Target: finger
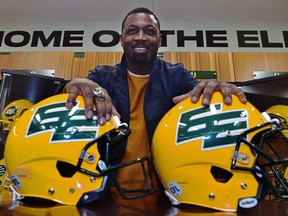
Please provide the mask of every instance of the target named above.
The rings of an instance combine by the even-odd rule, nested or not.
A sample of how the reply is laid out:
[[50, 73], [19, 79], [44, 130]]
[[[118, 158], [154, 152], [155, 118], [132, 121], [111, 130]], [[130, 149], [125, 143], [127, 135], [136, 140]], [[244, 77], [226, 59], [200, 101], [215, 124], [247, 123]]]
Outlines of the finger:
[[66, 102], [66, 107], [70, 109], [74, 106], [77, 95], [79, 95], [77, 87], [73, 86], [70, 88], [66, 88], [65, 90], [68, 94], [69, 92], [69, 95]]
[[199, 102], [197, 101], [199, 100], [201, 93], [202, 95], [203, 90], [205, 87], [206, 83], [205, 81], [201, 81], [198, 85], [197, 84], [191, 92], [191, 99], [193, 103]]
[[238, 97], [238, 98], [242, 103], [246, 103], [247, 101], [247, 99], [243, 91], [236, 86], [237, 85], [224, 83], [223, 85], [220, 85], [220, 89], [223, 96], [223, 100], [225, 104], [230, 105], [228, 104], [232, 104], [232, 94], [233, 94]]
[[82, 90], [82, 94], [84, 99], [85, 105], [85, 115], [87, 119], [92, 119], [94, 115], [93, 111], [94, 105], [94, 96], [91, 88], [89, 87], [86, 88]]
[[96, 105], [97, 118], [100, 125], [104, 125], [106, 122], [106, 114], [107, 116], [106, 109], [106, 102], [105, 97], [94, 97], [94, 101]]
[[111, 116], [113, 113], [113, 108], [115, 109], [112, 104], [112, 103], [111, 99], [105, 89], [105, 96], [106, 104], [105, 108], [106, 110], [106, 114], [105, 119], [106, 117], [106, 121], [110, 120]]
[[247, 99], [245, 93], [239, 88], [235, 85], [234, 84], [231, 91], [233, 95], [234, 94], [238, 97], [241, 102], [245, 104], [247, 101]]
[[74, 106], [77, 95], [77, 94], [73, 92], [71, 93], [70, 93], [67, 99], [66, 103], [66, 107], [70, 109], [74, 107], [72, 106]]
[[187, 94], [180, 95], [175, 97], [172, 99], [174, 104], [176, 104], [182, 101], [190, 96], [188, 92]]
[[224, 89], [226, 90], [221, 91], [223, 98], [223, 102], [228, 105], [232, 104], [232, 98], [230, 89], [226, 88], [228, 89]]
[[214, 82], [212, 81], [208, 82], [206, 82], [203, 90], [202, 103], [205, 107], [206, 106], [210, 105], [211, 101], [211, 99], [215, 91], [219, 89], [218, 88], [219, 82], [217, 81]]
[[106, 123], [111, 117], [112, 113], [112, 104], [111, 99], [108, 94], [106, 90], [102, 88], [101, 87], [101, 91], [103, 91], [103, 95], [101, 97], [97, 96], [94, 96], [94, 101], [96, 105], [96, 109], [98, 121], [100, 125], [102, 125]]
[[114, 116], [118, 116], [119, 119], [121, 119], [121, 116], [117, 111], [113, 105], [112, 108], [112, 113]]

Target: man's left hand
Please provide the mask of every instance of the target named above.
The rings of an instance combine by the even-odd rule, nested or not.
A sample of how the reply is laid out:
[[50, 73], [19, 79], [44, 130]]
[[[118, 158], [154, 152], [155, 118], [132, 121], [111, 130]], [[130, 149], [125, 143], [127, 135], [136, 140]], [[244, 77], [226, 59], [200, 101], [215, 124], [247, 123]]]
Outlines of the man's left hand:
[[206, 106], [210, 105], [211, 99], [214, 92], [217, 91], [221, 92], [223, 99], [224, 103], [228, 105], [232, 103], [232, 99], [231, 95], [233, 94], [237, 96], [242, 103], [246, 103], [247, 99], [243, 91], [235, 85], [227, 82], [214, 79], [212, 80], [204, 80], [199, 83], [194, 89], [187, 93], [173, 98], [173, 102], [176, 104], [188, 97], [191, 97], [191, 101], [194, 103], [198, 102], [199, 99], [201, 95], [203, 95], [202, 102], [203, 105]]

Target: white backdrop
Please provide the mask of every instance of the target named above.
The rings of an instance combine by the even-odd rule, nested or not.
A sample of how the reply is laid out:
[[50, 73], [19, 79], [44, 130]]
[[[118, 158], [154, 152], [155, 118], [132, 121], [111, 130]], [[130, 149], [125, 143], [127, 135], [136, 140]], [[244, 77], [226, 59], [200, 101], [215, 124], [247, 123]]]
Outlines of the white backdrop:
[[[185, 52], [288, 52], [288, 24], [284, 22], [231, 22], [227, 21], [217, 22], [200, 22], [178, 21], [170, 22], [161, 21], [161, 30], [166, 33], [163, 37], [166, 44], [160, 48], [160, 52], [182, 51]], [[119, 41], [119, 37], [121, 21], [94, 22], [62, 23], [58, 22], [52, 23], [35, 22], [23, 23], [0, 23], [0, 52], [25, 51], [70, 51], [81, 52], [90, 51], [94, 52], [109, 51], [122, 51]], [[180, 35], [184, 36], [184, 40]]]

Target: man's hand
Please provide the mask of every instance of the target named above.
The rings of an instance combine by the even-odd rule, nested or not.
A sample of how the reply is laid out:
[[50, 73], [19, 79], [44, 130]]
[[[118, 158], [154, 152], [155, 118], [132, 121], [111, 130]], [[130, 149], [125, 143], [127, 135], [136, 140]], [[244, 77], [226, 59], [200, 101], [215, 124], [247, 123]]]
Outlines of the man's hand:
[[194, 89], [187, 93], [173, 98], [173, 102], [176, 104], [188, 97], [191, 97], [191, 101], [194, 103], [198, 102], [198, 101], [200, 97], [202, 93], [203, 94], [202, 103], [204, 106], [210, 105], [211, 99], [214, 92], [217, 91], [221, 92], [223, 99], [224, 103], [228, 105], [232, 103], [232, 99], [231, 95], [233, 94], [237, 96], [242, 103], [246, 103], [247, 101], [246, 97], [243, 91], [236, 86], [236, 85], [223, 81], [212, 79], [214, 80], [201, 81]]
[[[113, 105], [110, 97], [105, 89], [101, 87], [96, 83], [86, 78], [75, 78], [66, 84], [65, 88], [65, 92], [69, 93], [68, 100], [67, 98], [66, 104], [67, 108], [71, 108], [74, 106], [76, 97], [79, 95], [83, 96], [85, 103], [85, 115], [87, 119], [93, 119], [93, 108], [95, 104], [97, 114], [97, 118], [100, 125], [104, 124], [110, 119], [112, 114], [120, 117], [119, 113], [116, 110]], [[104, 93], [100, 96], [96, 96], [94, 92], [97, 87], [99, 89]]]

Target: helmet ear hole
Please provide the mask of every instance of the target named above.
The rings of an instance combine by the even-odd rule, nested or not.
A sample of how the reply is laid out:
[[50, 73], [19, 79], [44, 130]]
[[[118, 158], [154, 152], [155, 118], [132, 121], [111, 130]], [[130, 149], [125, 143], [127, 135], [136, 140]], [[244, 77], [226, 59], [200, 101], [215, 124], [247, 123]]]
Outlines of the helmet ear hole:
[[67, 178], [71, 178], [77, 171], [77, 167], [69, 163], [62, 161], [57, 161], [57, 162], [56, 166], [58, 171], [61, 176]]
[[222, 168], [215, 166], [211, 166], [211, 170], [210, 171], [212, 175], [216, 181], [222, 183], [226, 183], [232, 178], [233, 174], [230, 172]]

